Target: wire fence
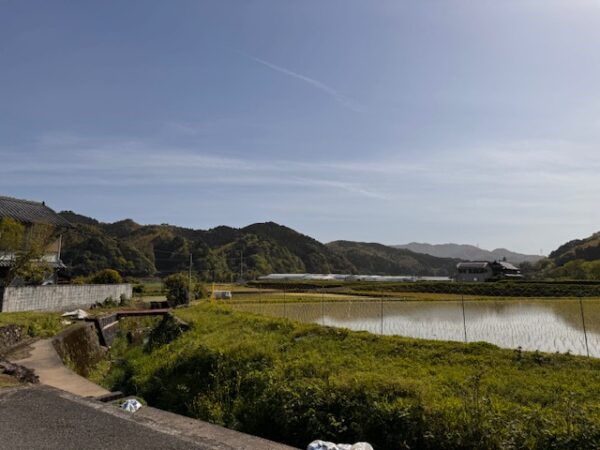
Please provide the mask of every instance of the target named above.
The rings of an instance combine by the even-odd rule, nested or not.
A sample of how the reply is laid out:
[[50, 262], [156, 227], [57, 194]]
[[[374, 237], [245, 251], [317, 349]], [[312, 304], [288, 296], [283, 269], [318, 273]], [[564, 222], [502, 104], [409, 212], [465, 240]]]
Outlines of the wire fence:
[[600, 299], [559, 299], [479, 300], [449, 300], [407, 301], [403, 298], [356, 297], [321, 293], [290, 293], [283, 291], [265, 293], [259, 293], [230, 301], [231, 307], [237, 310], [290, 319], [296, 321], [338, 327], [384, 335], [397, 335], [418, 338], [470, 342], [488, 342], [505, 348], [520, 349], [532, 351], [557, 352], [600, 357]]

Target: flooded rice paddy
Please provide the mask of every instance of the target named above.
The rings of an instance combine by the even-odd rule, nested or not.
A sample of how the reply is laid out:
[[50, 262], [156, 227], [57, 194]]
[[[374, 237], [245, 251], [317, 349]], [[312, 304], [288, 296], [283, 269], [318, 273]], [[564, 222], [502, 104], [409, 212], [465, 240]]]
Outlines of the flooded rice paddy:
[[387, 335], [398, 335], [417, 338], [469, 342], [484, 341], [506, 348], [520, 348], [524, 350], [567, 353], [587, 355], [583, 326], [585, 321], [590, 356], [600, 357], [600, 299], [583, 299], [584, 318], [582, 318], [580, 303], [575, 299], [560, 300], [556, 299], [536, 300], [524, 299], [520, 300], [486, 301], [464, 301], [464, 315], [461, 301], [381, 301], [377, 300], [329, 301], [306, 303], [249, 303], [231, 304], [235, 309], [290, 319]]

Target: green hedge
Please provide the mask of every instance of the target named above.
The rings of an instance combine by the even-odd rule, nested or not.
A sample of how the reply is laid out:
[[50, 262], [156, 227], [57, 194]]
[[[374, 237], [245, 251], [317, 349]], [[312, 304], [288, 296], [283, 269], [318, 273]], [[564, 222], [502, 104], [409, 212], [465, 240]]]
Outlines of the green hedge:
[[[375, 290], [386, 292], [419, 292], [490, 296], [515, 297], [574, 297], [578, 296], [591, 297], [600, 296], [600, 285], [548, 283], [495, 282], [480, 283], [438, 282], [418, 282], [414, 283], [383, 283]], [[368, 291], [374, 289], [374, 285], [352, 285], [352, 289], [358, 291]]]
[[511, 297], [596, 297], [600, 296], [600, 283], [570, 282], [501, 282], [470, 283], [460, 282], [358, 282], [272, 282], [266, 283], [257, 282], [252, 285], [257, 287], [295, 291], [341, 288], [349, 291], [362, 292], [409, 292], [454, 294]]

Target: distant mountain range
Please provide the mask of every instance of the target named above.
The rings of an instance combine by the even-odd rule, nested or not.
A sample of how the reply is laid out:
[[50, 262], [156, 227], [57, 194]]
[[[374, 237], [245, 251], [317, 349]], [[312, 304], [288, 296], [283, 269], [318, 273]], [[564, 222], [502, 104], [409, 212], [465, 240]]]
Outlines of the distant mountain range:
[[451, 243], [447, 244], [433, 244], [412, 242], [404, 245], [393, 245], [394, 248], [409, 250], [413, 252], [430, 255], [442, 258], [452, 258], [464, 260], [482, 260], [486, 261], [507, 259], [506, 260], [515, 264], [519, 264], [525, 262], [534, 263], [545, 257], [537, 255], [529, 255], [513, 252], [506, 249], [500, 248], [490, 251], [472, 245], [456, 244]]
[[137, 277], [163, 275], [180, 271], [187, 271], [191, 253], [193, 270], [206, 280], [236, 280], [242, 272], [245, 279], [252, 279], [270, 273], [332, 273], [398, 275], [429, 275], [448, 276], [453, 274], [457, 260], [430, 256], [376, 244], [341, 241], [324, 244], [292, 229], [272, 222], [253, 224], [243, 228], [221, 226], [207, 230], [197, 230], [168, 225], [140, 225], [129, 219], [111, 223], [104, 223], [69, 211], [59, 213], [74, 226], [64, 233], [62, 258], [74, 275], [86, 275], [105, 268], [113, 268], [125, 275]]
[[452, 258], [442, 258], [405, 249], [395, 248], [376, 243], [368, 243], [345, 241], [335, 241], [326, 245], [332, 250], [344, 257], [361, 273], [366, 274], [393, 275], [419, 275], [450, 276], [454, 274], [456, 266], [460, 259]]

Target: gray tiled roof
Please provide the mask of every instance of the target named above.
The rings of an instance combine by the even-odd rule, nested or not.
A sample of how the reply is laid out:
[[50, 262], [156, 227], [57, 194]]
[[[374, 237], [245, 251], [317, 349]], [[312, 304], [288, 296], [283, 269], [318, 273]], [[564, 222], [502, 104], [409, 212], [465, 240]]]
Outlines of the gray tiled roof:
[[43, 223], [58, 226], [70, 226], [69, 222], [43, 203], [19, 199], [8, 197], [0, 196], [0, 219], [8, 217], [20, 222], [29, 224], [36, 223]]
[[[34, 260], [34, 263], [38, 264], [44, 264], [56, 269], [61, 268], [66, 268], [66, 267], [57, 254], [48, 254], [38, 259]], [[11, 267], [14, 263], [17, 258], [17, 254], [10, 252], [0, 252], [0, 268], [5, 267]]]
[[519, 268], [510, 263], [503, 261], [499, 261], [498, 263], [503, 269], [512, 270], [519, 270]]
[[470, 262], [462, 262], [457, 264], [457, 267], [462, 268], [485, 268], [490, 265], [489, 264], [488, 262], [482, 261], [474, 261]]

